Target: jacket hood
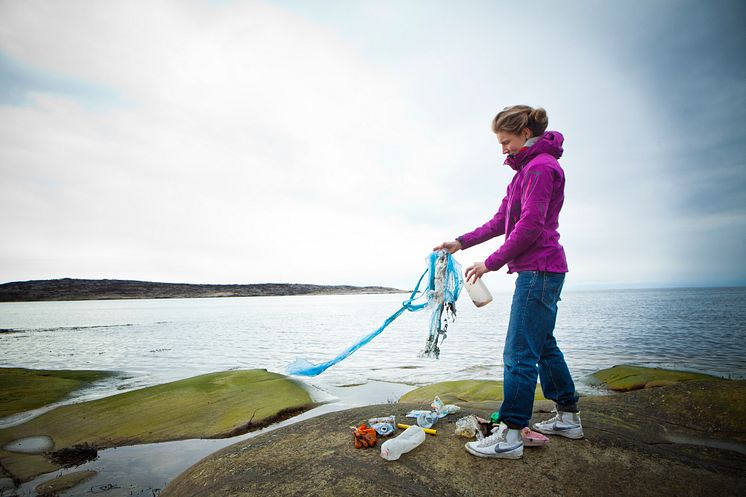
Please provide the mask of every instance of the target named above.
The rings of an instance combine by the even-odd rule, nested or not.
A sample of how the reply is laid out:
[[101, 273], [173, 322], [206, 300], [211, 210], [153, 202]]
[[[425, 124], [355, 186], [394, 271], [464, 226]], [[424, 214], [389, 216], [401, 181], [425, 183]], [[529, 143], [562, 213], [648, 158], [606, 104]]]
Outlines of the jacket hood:
[[562, 156], [563, 150], [562, 146], [564, 139], [563, 135], [557, 131], [546, 131], [534, 144], [527, 148], [521, 150], [515, 154], [511, 154], [505, 159], [504, 164], [508, 165], [516, 171], [520, 171], [530, 160], [542, 153], [547, 153], [558, 159]]

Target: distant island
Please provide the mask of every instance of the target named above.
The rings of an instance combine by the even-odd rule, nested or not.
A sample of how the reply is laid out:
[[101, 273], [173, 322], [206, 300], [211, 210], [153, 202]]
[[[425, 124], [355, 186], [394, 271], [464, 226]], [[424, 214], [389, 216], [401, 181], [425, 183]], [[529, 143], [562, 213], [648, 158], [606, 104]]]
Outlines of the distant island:
[[63, 278], [64, 279], [22, 281], [0, 284], [0, 302], [51, 301], [133, 299], [178, 298], [252, 297], [263, 296], [373, 294], [403, 293], [405, 291], [393, 288], [377, 286], [324, 285], [284, 283], [239, 284], [187, 284], [108, 279], [95, 280]]

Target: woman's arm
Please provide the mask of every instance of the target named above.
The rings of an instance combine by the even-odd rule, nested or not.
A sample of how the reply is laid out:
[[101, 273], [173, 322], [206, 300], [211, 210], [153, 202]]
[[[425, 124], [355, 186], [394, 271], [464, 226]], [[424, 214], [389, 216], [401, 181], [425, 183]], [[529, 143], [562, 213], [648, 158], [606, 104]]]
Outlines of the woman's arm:
[[461, 244], [461, 248], [466, 249], [484, 242], [490, 239], [505, 234], [505, 213], [507, 206], [508, 199], [507, 194], [502, 201], [497, 213], [488, 222], [468, 233], [462, 235], [456, 238]]
[[554, 185], [554, 170], [547, 164], [538, 164], [530, 169], [523, 179], [522, 186], [521, 217], [502, 246], [485, 260], [484, 264], [491, 271], [497, 270], [520, 255], [534, 243], [542, 233]]

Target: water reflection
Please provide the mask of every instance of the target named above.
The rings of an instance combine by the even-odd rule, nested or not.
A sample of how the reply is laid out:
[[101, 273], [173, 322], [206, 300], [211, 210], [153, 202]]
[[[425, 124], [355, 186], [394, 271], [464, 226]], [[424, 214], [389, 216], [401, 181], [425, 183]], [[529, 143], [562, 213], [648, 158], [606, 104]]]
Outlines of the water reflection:
[[95, 470], [98, 474], [70, 491], [58, 494], [62, 496], [84, 496], [94, 493], [109, 497], [140, 495], [157, 495], [167, 483], [201, 459], [222, 448], [276, 429], [330, 412], [373, 404], [382, 404], [394, 402], [411, 387], [406, 385], [373, 381], [366, 384], [350, 387], [329, 387], [327, 391], [314, 392], [312, 396], [317, 399], [328, 399], [326, 403], [292, 418], [259, 430], [236, 437], [221, 439], [196, 439], [129, 446], [100, 450], [97, 459], [79, 466], [44, 475], [22, 485], [17, 491], [20, 496], [35, 496], [33, 489], [39, 484], [65, 474], [85, 470]]

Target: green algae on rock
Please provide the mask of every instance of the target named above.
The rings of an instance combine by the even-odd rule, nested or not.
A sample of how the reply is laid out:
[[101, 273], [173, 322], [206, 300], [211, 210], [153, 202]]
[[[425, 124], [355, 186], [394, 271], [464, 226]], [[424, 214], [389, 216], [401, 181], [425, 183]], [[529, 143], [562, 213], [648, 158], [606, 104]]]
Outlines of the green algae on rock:
[[98, 474], [97, 471], [88, 470], [86, 471], [79, 471], [67, 474], [47, 481], [38, 485], [34, 489], [37, 493], [39, 497], [53, 496], [60, 492], [70, 489]]
[[[463, 402], [475, 402], [503, 400], [503, 382], [488, 380], [457, 380], [440, 382], [416, 388], [406, 393], [400, 398], [398, 402], [417, 403], [431, 403], [435, 396], [439, 396], [442, 401], [447, 404]], [[543, 400], [544, 398], [538, 386], [535, 395], [535, 400]]]
[[71, 393], [94, 382], [116, 374], [116, 372], [91, 370], [36, 370], [20, 368], [0, 368], [0, 418], [41, 407], [61, 400]]
[[[458, 402], [463, 411], [437, 421], [438, 433], [394, 463], [381, 459], [380, 448], [355, 450], [349, 427], [376, 416], [394, 414], [400, 419], [418, 404], [384, 404], [328, 413], [239, 442], [206, 457], [173, 480], [162, 492], [161, 497], [274, 496], [300, 495], [371, 496], [496, 495], [496, 489], [508, 489], [514, 495], [562, 495], [579, 497], [656, 495], [661, 497], [712, 495], [732, 497], [746, 495], [746, 453], [740, 452], [742, 441], [733, 435], [746, 433], [746, 424], [743, 415], [746, 381], [698, 381], [640, 390], [622, 395], [586, 396], [581, 400], [585, 438], [577, 441], [554, 436], [546, 447], [525, 449], [522, 461], [494, 460], [473, 457], [464, 450], [465, 439], [454, 434], [457, 419], [468, 414], [488, 416], [498, 403], [482, 408], [468, 402]], [[708, 394], [720, 399], [733, 398], [738, 405], [710, 402]], [[534, 423], [552, 416], [535, 408]], [[716, 447], [724, 440], [731, 440], [732, 451]], [[696, 443], [672, 442], [675, 433]], [[300, 447], [313, 447], [310, 453]]]
[[602, 385], [614, 391], [623, 392], [644, 388], [658, 387], [680, 382], [699, 380], [716, 380], [721, 379], [707, 374], [628, 365], [618, 365], [598, 371], [586, 377], [586, 381], [591, 384]]
[[[86, 444], [101, 448], [193, 438], [219, 438], [237, 435], [266, 425], [312, 407], [313, 403], [306, 389], [287, 377], [261, 369], [252, 370], [217, 372], [124, 393], [88, 402], [62, 406], [20, 425], [0, 430], [0, 447], [13, 440], [36, 435], [49, 435], [54, 441], [56, 450]], [[25, 481], [36, 475], [54, 470], [59, 467], [44, 456], [12, 453], [0, 449], [0, 464], [18, 479]]]

